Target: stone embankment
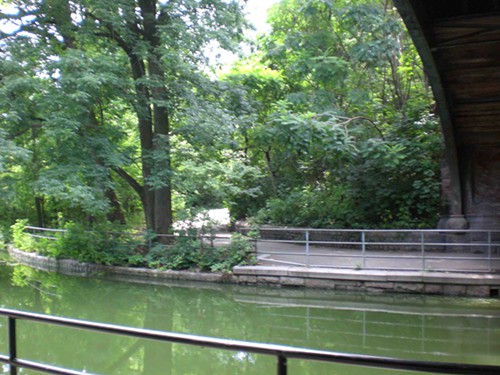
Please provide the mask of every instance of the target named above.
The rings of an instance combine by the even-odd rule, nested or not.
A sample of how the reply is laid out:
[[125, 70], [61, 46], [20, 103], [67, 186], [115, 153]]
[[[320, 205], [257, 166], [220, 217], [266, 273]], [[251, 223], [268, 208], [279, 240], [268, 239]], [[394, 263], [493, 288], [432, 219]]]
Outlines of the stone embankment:
[[373, 293], [403, 293], [447, 295], [478, 297], [498, 297], [500, 288], [500, 274], [484, 274], [400, 271], [356, 270], [278, 266], [245, 266], [235, 267], [232, 274], [147, 269], [143, 268], [118, 267], [90, 264], [67, 259], [54, 259], [9, 248], [10, 255], [20, 263], [39, 269], [80, 276], [109, 276], [134, 281], [157, 283], [164, 281], [177, 280], [239, 284], [244, 285], [261, 286], [320, 288], [324, 289], [348, 291], [361, 291]]

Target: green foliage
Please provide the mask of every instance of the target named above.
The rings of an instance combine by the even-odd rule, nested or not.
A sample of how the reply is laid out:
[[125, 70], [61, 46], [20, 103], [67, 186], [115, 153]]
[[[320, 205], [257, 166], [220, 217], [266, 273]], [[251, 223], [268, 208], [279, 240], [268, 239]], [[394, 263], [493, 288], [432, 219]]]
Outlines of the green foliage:
[[231, 238], [230, 244], [220, 249], [219, 248], [217, 260], [210, 265], [210, 270], [216, 272], [214, 271], [230, 272], [236, 265], [242, 265], [255, 264], [256, 261], [253, 255], [254, 251], [249, 241], [249, 239], [238, 233], [234, 233]]
[[421, 63], [401, 20], [389, 3], [375, 0], [356, 1], [283, 0], [273, 7], [269, 19], [273, 30], [261, 40], [261, 62], [281, 79], [283, 94], [272, 102], [256, 93], [251, 70], [239, 75], [236, 82], [244, 86], [246, 101], [260, 103], [265, 111], [256, 106], [255, 121], [245, 132], [248, 159], [268, 176], [262, 189], [265, 206], [256, 217], [258, 221], [285, 225], [321, 227], [431, 227], [435, 225], [441, 207], [439, 187], [441, 151], [439, 129], [431, 114], [433, 103], [432, 95], [421, 74]]
[[59, 241], [60, 245], [59, 247], [60, 251], [57, 257], [65, 257], [79, 260], [85, 262], [91, 262], [98, 263], [100, 246], [102, 246], [103, 240], [102, 236], [97, 235], [93, 232], [89, 232], [83, 225], [70, 222], [64, 226], [66, 231]]
[[234, 159], [229, 165], [227, 169], [227, 184], [225, 188], [226, 194], [224, 204], [229, 210], [230, 214], [233, 219], [244, 219], [251, 215], [256, 214], [258, 210], [264, 205], [265, 189], [264, 183], [265, 179], [265, 175], [257, 166], [248, 165], [240, 160]]
[[[271, 32], [261, 36], [253, 54], [239, 61], [219, 79], [208, 73], [206, 47], [216, 45], [234, 51], [245, 27], [240, 1], [151, 1], [155, 11], [134, 7], [133, 2], [95, 0], [46, 6], [43, 2], [18, 1], [19, 15], [2, 15], [23, 27], [11, 35], [1, 34], [0, 89], [0, 200], [0, 226], [7, 228], [20, 216], [40, 226], [67, 226], [67, 233], [54, 241], [16, 236], [22, 246], [59, 257], [68, 257], [107, 264], [125, 264], [207, 269], [232, 257], [193, 238], [179, 238], [171, 248], [157, 243], [147, 255], [133, 247], [143, 243], [128, 236], [106, 236], [108, 222], [128, 223], [132, 227], [166, 233], [173, 219], [181, 219], [184, 212], [197, 212], [209, 208], [229, 207], [233, 221], [256, 216], [260, 222], [299, 226], [330, 227], [425, 227], [434, 225], [440, 208], [439, 175], [441, 152], [439, 129], [432, 115], [433, 101], [418, 55], [401, 21], [390, 2], [375, 0], [283, 0], [273, 6], [269, 18]], [[27, 11], [30, 15], [29, 27], [19, 19]]]
[[196, 230], [191, 229], [186, 232], [182, 232], [177, 236], [173, 245], [167, 246], [159, 244], [152, 247], [151, 251], [147, 254], [145, 258], [150, 266], [178, 270], [184, 270], [189, 269], [194, 270], [218, 272], [230, 272], [234, 266], [245, 264], [253, 264], [254, 262], [252, 247], [248, 239], [240, 234], [233, 234], [229, 245], [219, 246], [211, 246], [207, 241], [206, 237], [199, 235]]
[[38, 252], [42, 254], [46, 254], [50, 252], [51, 244], [43, 239], [39, 239], [37, 240], [28, 233], [27, 233], [25, 228], [28, 224], [28, 219], [20, 219], [16, 221], [16, 223], [11, 226], [11, 235], [12, 243], [15, 248], [28, 252]]
[[1, 231], [0, 233], [0, 251], [2, 251], [6, 249], [6, 243], [4, 239], [4, 235]]
[[77, 259], [78, 261], [110, 265], [138, 265], [137, 249], [143, 246], [143, 240], [134, 235], [125, 232], [119, 233], [120, 228], [115, 228], [109, 225], [100, 225], [90, 229], [80, 224], [70, 222], [65, 225], [66, 232], [56, 241], [57, 245], [57, 254], [50, 254], [57, 257]]
[[387, 140], [373, 140], [364, 143], [352, 165], [351, 173], [348, 177], [351, 188], [351, 196], [365, 216], [365, 222], [371, 226], [388, 227], [434, 227], [437, 223], [442, 204], [440, 194], [440, 174], [441, 148], [438, 125], [434, 119], [430, 117], [414, 122], [412, 127], [396, 129]]
[[112, 229], [118, 229], [110, 226], [98, 226], [91, 229], [81, 224], [69, 222], [64, 225], [64, 232], [59, 232], [53, 235], [55, 239], [45, 238], [35, 238], [24, 230], [28, 220], [18, 220], [12, 227], [12, 242], [15, 247], [21, 250], [29, 252], [36, 252], [40, 254], [56, 258], [65, 258], [74, 259], [82, 262], [86, 262], [109, 265], [122, 265], [133, 264], [137, 260], [135, 252], [136, 248], [143, 243], [142, 239], [130, 234], [112, 232]]
[[156, 235], [150, 233], [143, 237], [130, 233], [119, 233], [109, 226], [98, 226], [91, 229], [80, 224], [69, 222], [64, 225], [65, 231], [57, 234], [55, 239], [35, 238], [25, 231], [27, 220], [20, 220], [12, 226], [13, 245], [18, 249], [29, 252], [36, 252], [42, 255], [57, 258], [68, 258], [91, 263], [110, 265], [159, 268], [181, 270], [190, 269], [194, 270], [220, 272], [230, 272], [234, 266], [242, 264], [250, 264], [254, 262], [252, 247], [248, 239], [239, 234], [234, 234], [229, 244], [224, 246], [212, 246], [210, 238], [193, 228], [179, 232], [172, 244], [167, 245], [156, 241]]
[[266, 208], [260, 211], [257, 217], [258, 221], [293, 226], [332, 227], [433, 228], [438, 222], [441, 207], [439, 171], [441, 150], [437, 125], [432, 118], [415, 123], [412, 133], [419, 131], [415, 129], [419, 126], [426, 127], [426, 135], [410, 137], [394, 134], [392, 139], [383, 140], [375, 138], [356, 143], [356, 151], [349, 162], [349, 168], [334, 175], [330, 173], [324, 174], [324, 184], [286, 191], [279, 196], [268, 200]]
[[[239, 2], [219, 0], [203, 1], [179, 0], [167, 2], [150, 1], [148, 6], [136, 7], [133, 2], [96, 1], [58, 1], [51, 3], [23, 1], [16, 2], [17, 14], [1, 14], [5, 22], [20, 25], [10, 34], [0, 33], [2, 47], [0, 69], [0, 107], [5, 115], [0, 120], [2, 127], [0, 134], [0, 190], [27, 191], [20, 199], [32, 219], [36, 219], [39, 225], [55, 224], [56, 212], [62, 212], [66, 218], [82, 224], [88, 221], [126, 221], [128, 215], [134, 219], [138, 210], [143, 209], [146, 227], [158, 223], [163, 231], [168, 231], [173, 217], [169, 209], [173, 187], [172, 179], [170, 135], [184, 120], [183, 112], [203, 114], [190, 119], [212, 129], [221, 123], [223, 111], [189, 111], [192, 103], [209, 86], [205, 68], [208, 60], [202, 53], [209, 45], [217, 45], [224, 49], [236, 50], [246, 24]], [[44, 200], [44, 206], [28, 203], [33, 197]], [[144, 204], [144, 196], [163, 207]], [[155, 194], [165, 196], [165, 202], [151, 199]], [[5, 202], [5, 211], [19, 207]], [[0, 213], [4, 209], [0, 201]]]
[[179, 270], [186, 269], [192, 269], [199, 266], [201, 254], [201, 241], [197, 235], [192, 231], [191, 231], [185, 235], [182, 234], [176, 239], [175, 244], [167, 249], [164, 259], [164, 265], [166, 268]]
[[266, 207], [259, 212], [256, 218], [259, 223], [270, 223], [298, 227], [330, 228], [349, 227], [357, 227], [362, 217], [353, 207], [355, 207], [349, 195], [349, 190], [347, 186], [335, 185], [326, 190], [309, 190], [311, 189], [294, 190], [286, 194], [282, 197], [269, 200]]
[[26, 219], [22, 220], [18, 219], [16, 223], [11, 226], [12, 236], [12, 242], [15, 247], [23, 251], [32, 252], [36, 250], [35, 242], [31, 236], [25, 232], [25, 228], [28, 223]]

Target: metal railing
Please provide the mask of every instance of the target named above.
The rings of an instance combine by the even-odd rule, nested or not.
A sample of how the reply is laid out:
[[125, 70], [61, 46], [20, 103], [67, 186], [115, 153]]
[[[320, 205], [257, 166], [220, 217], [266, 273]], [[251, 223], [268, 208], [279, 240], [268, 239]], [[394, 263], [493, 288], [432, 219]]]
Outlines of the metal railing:
[[[216, 241], [228, 241], [228, 235], [218, 235], [210, 233], [205, 233], [201, 231], [195, 235], [185, 234], [162, 234], [139, 232], [106, 232], [107, 237], [111, 240], [122, 237], [125, 238], [133, 238], [140, 242], [144, 246], [149, 249], [153, 246], [155, 239], [163, 239], [174, 240], [181, 237], [186, 237], [200, 239], [205, 246], [215, 246]], [[58, 229], [30, 226], [25, 226], [24, 229], [32, 238], [37, 239], [58, 240], [58, 236], [63, 237], [67, 231], [66, 229]]]
[[284, 228], [260, 228], [260, 237], [255, 241], [257, 258], [263, 262], [298, 266], [377, 270], [434, 271], [461, 272], [493, 272], [500, 269], [500, 230], [378, 230], [362, 229], [358, 230], [342, 229]]
[[55, 236], [58, 234], [63, 234], [67, 231], [63, 229], [44, 228], [31, 226], [26, 226], [24, 229], [30, 233], [31, 237], [36, 238], [47, 239], [51, 240], [55, 240], [59, 239]]
[[0, 308], [0, 316], [5, 316], [8, 321], [8, 355], [0, 354], [0, 363], [9, 364], [10, 375], [17, 375], [18, 369], [24, 368], [50, 374], [75, 375], [88, 375], [90, 373], [58, 367], [24, 359], [18, 357], [17, 332], [17, 320], [24, 320], [79, 329], [171, 343], [175, 343], [210, 348], [267, 355], [276, 357], [277, 364], [276, 375], [287, 375], [288, 359], [297, 359], [388, 369], [444, 374], [496, 375], [500, 374], [500, 366], [407, 360], [395, 358], [334, 352], [297, 348], [288, 346], [256, 343], [235, 340], [231, 340], [135, 328], [64, 318]]
[[[330, 229], [296, 228], [259, 228], [260, 237], [249, 239], [254, 243], [255, 253], [259, 261], [265, 263], [307, 267], [323, 267], [345, 269], [415, 271], [474, 272], [490, 273], [500, 270], [500, 230], [414, 230]], [[228, 235], [198, 233], [197, 237], [200, 241], [200, 248], [226, 245], [230, 242]], [[26, 231], [34, 238], [57, 239], [56, 234], [64, 235], [65, 230], [26, 226]], [[124, 235], [140, 239], [146, 248], [153, 246], [152, 237], [139, 233], [110, 233], [110, 237]], [[156, 238], [178, 239], [180, 235], [155, 234]]]

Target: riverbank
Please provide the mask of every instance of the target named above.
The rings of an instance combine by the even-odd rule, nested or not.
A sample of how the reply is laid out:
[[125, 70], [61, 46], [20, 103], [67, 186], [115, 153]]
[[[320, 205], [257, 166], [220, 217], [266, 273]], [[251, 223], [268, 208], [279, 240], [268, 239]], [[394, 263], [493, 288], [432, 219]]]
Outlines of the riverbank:
[[494, 274], [396, 271], [362, 270], [348, 270], [328, 268], [318, 268], [279, 266], [245, 266], [235, 267], [232, 273], [215, 273], [107, 266], [80, 262], [68, 259], [55, 259], [21, 251], [10, 247], [9, 252], [11, 257], [19, 263], [38, 269], [77, 276], [94, 277], [106, 277], [121, 278], [130, 281], [160, 283], [164, 281], [177, 280], [219, 283], [229, 283], [243, 285], [306, 288], [313, 288], [344, 291], [362, 291], [372, 293], [401, 293], [479, 297], [498, 297], [500, 289], [500, 274]]

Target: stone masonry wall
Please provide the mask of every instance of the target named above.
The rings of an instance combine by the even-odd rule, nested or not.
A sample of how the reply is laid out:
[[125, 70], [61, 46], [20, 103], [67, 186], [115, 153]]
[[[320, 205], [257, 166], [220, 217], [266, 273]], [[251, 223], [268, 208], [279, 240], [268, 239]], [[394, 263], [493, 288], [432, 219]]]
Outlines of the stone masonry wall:
[[101, 276], [105, 275], [118, 276], [125, 280], [138, 282], [159, 283], [163, 280], [178, 280], [220, 283], [229, 283], [258, 286], [262, 285], [278, 287], [316, 288], [345, 291], [362, 291], [372, 293], [409, 293], [485, 297], [491, 297], [498, 296], [500, 288], [500, 275], [484, 274], [454, 274], [444, 273], [344, 270], [318, 268], [290, 267], [249, 266], [235, 267], [232, 274], [191, 272], [187, 271], [164, 271], [142, 268], [112, 267], [79, 262], [67, 259], [54, 259], [9, 248], [9, 252], [16, 261], [34, 268], [79, 276]]

